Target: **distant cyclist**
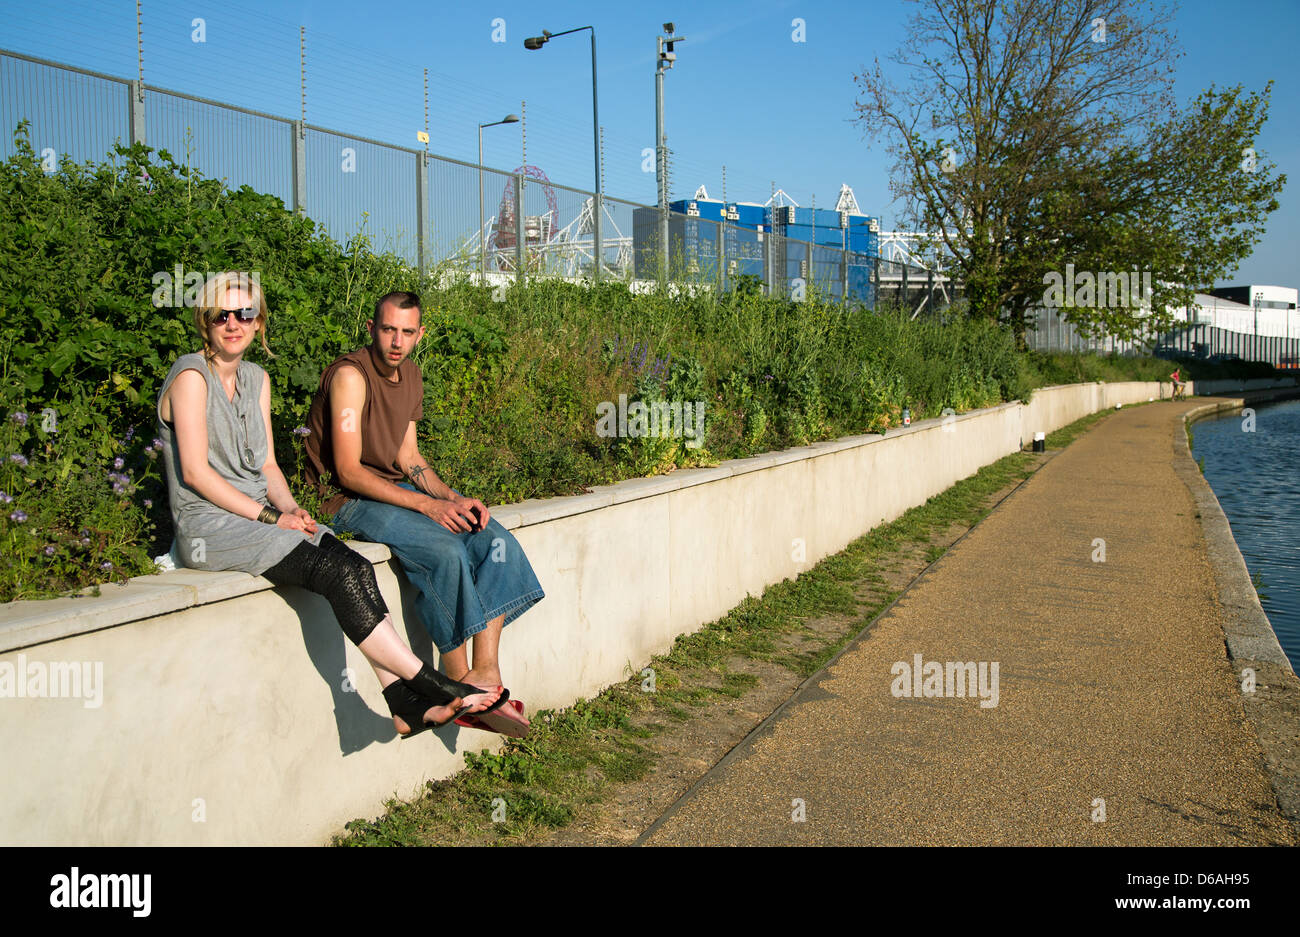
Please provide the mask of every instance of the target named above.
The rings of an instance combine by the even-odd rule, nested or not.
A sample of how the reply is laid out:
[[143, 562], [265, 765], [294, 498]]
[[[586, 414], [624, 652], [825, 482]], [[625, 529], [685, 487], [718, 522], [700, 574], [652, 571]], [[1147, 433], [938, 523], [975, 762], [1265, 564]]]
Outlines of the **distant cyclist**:
[[1180, 379], [1180, 368], [1176, 368], [1170, 375], [1173, 387], [1172, 396], [1172, 400], [1179, 400], [1184, 398], [1186, 383]]

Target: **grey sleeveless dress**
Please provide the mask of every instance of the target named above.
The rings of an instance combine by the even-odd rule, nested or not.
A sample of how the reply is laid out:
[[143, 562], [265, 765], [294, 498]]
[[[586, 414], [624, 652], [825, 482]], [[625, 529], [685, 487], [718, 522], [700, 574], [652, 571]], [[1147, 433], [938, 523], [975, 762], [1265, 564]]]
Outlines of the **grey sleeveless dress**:
[[[176, 538], [174, 551], [186, 567], [213, 571], [239, 570], [259, 575], [280, 561], [300, 543], [310, 542], [319, 547], [322, 535], [332, 532], [321, 523], [310, 541], [302, 532], [243, 518], [212, 503], [183, 482], [178, 444], [172, 428], [163, 419], [159, 409], [157, 416]], [[268, 429], [264, 424], [260, 404], [262, 382], [269, 379], [263, 368], [242, 359], [237, 368], [235, 400], [229, 399], [219, 379], [209, 368], [201, 353], [191, 353], [176, 359], [159, 393], [159, 402], [179, 374], [191, 368], [206, 377], [207, 386], [206, 414], [210, 464], [233, 488], [268, 506], [266, 478], [262, 470], [268, 455]]]

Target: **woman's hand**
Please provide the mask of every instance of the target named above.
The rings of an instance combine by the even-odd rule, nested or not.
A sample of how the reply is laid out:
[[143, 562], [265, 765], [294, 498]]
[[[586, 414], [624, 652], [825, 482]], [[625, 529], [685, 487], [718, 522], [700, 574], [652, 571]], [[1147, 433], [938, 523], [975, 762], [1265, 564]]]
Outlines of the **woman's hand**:
[[288, 513], [304, 521], [306, 525], [303, 529], [314, 535], [318, 528], [317, 523], [306, 510], [300, 507], [297, 507]]
[[[281, 513], [277, 521], [276, 526], [282, 529], [289, 530], [299, 530], [308, 538], [314, 535], [316, 526], [314, 521], [306, 520], [294, 513]], [[310, 529], [307, 528], [310, 521]]]

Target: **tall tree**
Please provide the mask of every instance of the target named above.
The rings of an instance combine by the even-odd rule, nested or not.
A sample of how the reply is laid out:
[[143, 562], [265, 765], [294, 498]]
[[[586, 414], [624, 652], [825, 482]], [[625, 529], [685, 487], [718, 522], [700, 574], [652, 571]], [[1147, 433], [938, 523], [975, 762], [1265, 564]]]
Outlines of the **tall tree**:
[[[903, 46], [892, 57], [903, 84], [888, 79], [879, 62], [859, 76], [858, 116], [869, 138], [883, 137], [896, 160], [890, 186], [903, 205], [903, 223], [934, 233], [965, 286], [971, 315], [1011, 321], [1022, 335], [1030, 309], [1056, 303], [1080, 331], [1127, 336], [1168, 323], [1169, 307], [1189, 303], [1193, 292], [1231, 271], [1257, 241], [1284, 181], [1251, 147], [1267, 113], [1268, 95], [1209, 89], [1181, 113], [1174, 109], [1171, 86], [1175, 49], [1170, 10], [1145, 0], [920, 0]], [[1133, 303], [1149, 281], [1148, 310]]]

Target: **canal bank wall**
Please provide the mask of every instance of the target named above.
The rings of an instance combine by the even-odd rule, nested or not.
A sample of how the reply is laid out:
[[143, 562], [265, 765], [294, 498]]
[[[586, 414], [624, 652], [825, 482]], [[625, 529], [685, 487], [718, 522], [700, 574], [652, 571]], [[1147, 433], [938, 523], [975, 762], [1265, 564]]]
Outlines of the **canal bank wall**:
[[1182, 431], [1175, 434], [1175, 468], [1196, 502], [1222, 612], [1225, 643], [1242, 695], [1244, 713], [1259, 742], [1269, 779], [1279, 806], [1300, 837], [1300, 683], [1261, 604], [1248, 569], [1219, 500], [1192, 457], [1187, 430], [1197, 421], [1241, 410], [1249, 404], [1300, 397], [1300, 389], [1284, 386], [1267, 389], [1251, 389], [1238, 396], [1210, 400], [1185, 412]]

